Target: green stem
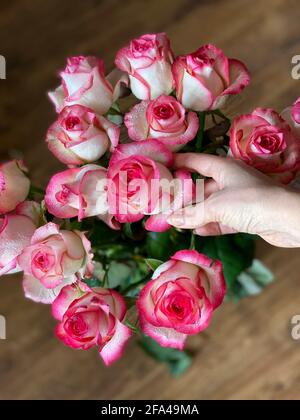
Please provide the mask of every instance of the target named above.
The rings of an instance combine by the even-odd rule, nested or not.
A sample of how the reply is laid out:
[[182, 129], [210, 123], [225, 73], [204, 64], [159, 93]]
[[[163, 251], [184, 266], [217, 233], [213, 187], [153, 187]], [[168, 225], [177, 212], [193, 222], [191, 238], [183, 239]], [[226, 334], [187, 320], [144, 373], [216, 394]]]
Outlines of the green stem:
[[230, 121], [230, 119], [218, 109], [211, 112], [213, 113], [211, 114], [219, 116], [220, 117], [225, 120]]
[[69, 231], [73, 229], [71, 227], [71, 223], [70, 219], [65, 219], [63, 222], [62, 226], [64, 229]]
[[35, 194], [44, 196], [45, 195], [45, 191], [42, 188], [34, 186], [35, 185], [31, 185], [30, 188], [30, 192], [31, 194]]
[[102, 262], [104, 272], [104, 276], [102, 281], [103, 283], [103, 288], [109, 288], [108, 273], [109, 267], [105, 258]]
[[139, 334], [139, 329], [135, 326], [130, 323], [131, 322], [125, 321], [125, 323], [135, 334]]
[[115, 115], [124, 117], [124, 115], [121, 111], [111, 108], [107, 114], [105, 115]]
[[204, 135], [205, 127], [205, 122], [206, 112], [204, 111], [198, 113], [199, 123], [199, 130], [196, 139], [196, 152], [201, 152]]
[[190, 248], [188, 249], [192, 250], [195, 250], [195, 235], [192, 231], [191, 233], [191, 234]]

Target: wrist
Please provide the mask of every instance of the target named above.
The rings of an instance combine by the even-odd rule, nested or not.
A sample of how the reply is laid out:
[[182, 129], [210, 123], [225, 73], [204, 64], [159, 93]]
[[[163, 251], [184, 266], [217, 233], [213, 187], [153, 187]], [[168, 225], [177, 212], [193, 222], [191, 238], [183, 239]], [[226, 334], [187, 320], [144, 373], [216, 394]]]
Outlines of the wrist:
[[284, 232], [289, 235], [294, 246], [300, 247], [300, 192], [289, 188], [282, 188], [282, 192], [278, 196], [278, 207], [281, 211], [279, 216], [281, 220], [281, 224]]

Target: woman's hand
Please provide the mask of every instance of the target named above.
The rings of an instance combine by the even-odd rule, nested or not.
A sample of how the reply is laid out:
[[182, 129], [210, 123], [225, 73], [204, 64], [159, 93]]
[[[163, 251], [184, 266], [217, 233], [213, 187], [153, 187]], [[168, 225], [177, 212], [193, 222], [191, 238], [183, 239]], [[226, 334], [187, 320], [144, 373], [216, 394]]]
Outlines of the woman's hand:
[[188, 229], [195, 229], [195, 233], [202, 236], [207, 236], [241, 232], [257, 234], [271, 244], [282, 247], [300, 247], [300, 194], [292, 189], [281, 185], [265, 175], [237, 160], [203, 154], [184, 153], [186, 154], [177, 154], [175, 164], [177, 168], [185, 168], [200, 174], [211, 179], [205, 181], [204, 194], [204, 202], [177, 211], [168, 218], [169, 223], [179, 228]]

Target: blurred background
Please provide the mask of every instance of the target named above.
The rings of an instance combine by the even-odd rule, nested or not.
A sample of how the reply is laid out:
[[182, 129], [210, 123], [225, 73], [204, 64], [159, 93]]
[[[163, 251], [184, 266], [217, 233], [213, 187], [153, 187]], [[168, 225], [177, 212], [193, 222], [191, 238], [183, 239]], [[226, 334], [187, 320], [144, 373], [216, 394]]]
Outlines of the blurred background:
[[[22, 152], [34, 183], [44, 187], [51, 174], [61, 168], [59, 162], [48, 152], [44, 141], [46, 130], [55, 117], [53, 106], [47, 99], [46, 92], [58, 85], [57, 71], [64, 67], [67, 55], [91, 54], [103, 57], [108, 71], [112, 68], [115, 54], [129, 40], [144, 33], [166, 31], [171, 39], [173, 49], [177, 54], [191, 51], [205, 43], [214, 43], [225, 51], [226, 55], [240, 59], [247, 64], [252, 74], [252, 84], [232, 102], [227, 110], [230, 116], [250, 111], [257, 106], [274, 108], [280, 111], [300, 96], [300, 82], [291, 77], [292, 57], [300, 53], [300, 9], [298, 0], [268, 0], [254, 2], [250, 0], [71, 0], [11, 0], [0, 5], [0, 54], [7, 59], [7, 80], [0, 80], [0, 160]], [[215, 314], [211, 327], [203, 333], [188, 340], [188, 348], [195, 356], [194, 364], [186, 374], [176, 379], [170, 376], [166, 368], [147, 357], [132, 340], [123, 358], [110, 368], [105, 368], [95, 351], [77, 352], [65, 347], [55, 339], [53, 332], [55, 323], [51, 318], [49, 307], [36, 304], [23, 298], [20, 275], [8, 276], [0, 279], [0, 313], [7, 319], [7, 340], [0, 340], [0, 399], [300, 399], [300, 343], [291, 339], [291, 318], [300, 312], [300, 250], [277, 249], [260, 242], [256, 253], [275, 274], [276, 280], [260, 296], [243, 300], [237, 304], [227, 302]]]

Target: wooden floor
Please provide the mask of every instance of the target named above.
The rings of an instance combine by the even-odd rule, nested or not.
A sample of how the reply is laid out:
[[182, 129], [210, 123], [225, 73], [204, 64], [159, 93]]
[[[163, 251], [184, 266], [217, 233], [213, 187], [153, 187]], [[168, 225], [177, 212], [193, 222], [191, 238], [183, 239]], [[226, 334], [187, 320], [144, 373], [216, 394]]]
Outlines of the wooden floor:
[[[145, 32], [167, 31], [176, 53], [192, 50], [204, 43], [212, 42], [223, 48], [228, 55], [246, 61], [253, 74], [252, 85], [229, 106], [230, 115], [251, 110], [255, 106], [272, 106], [280, 110], [300, 96], [300, 82], [291, 78], [291, 57], [300, 53], [300, 9], [298, 0], [267, 0], [254, 2], [250, 0], [128, 0], [124, 1], [110, 0], [11, 0], [0, 5], [0, 54], [7, 58], [7, 81], [0, 80], [0, 159], [23, 152], [34, 182], [44, 186], [49, 176], [60, 166], [48, 152], [43, 141], [47, 127], [54, 118], [54, 111], [46, 96], [46, 91], [57, 85], [56, 71], [64, 66], [65, 57], [72, 54], [99, 54], [106, 60], [108, 70], [112, 67], [114, 53], [129, 39]], [[122, 360], [109, 369], [103, 367], [95, 351], [75, 352], [58, 343], [53, 335], [54, 322], [50, 316], [49, 308], [23, 299], [20, 276], [2, 278], [0, 282], [0, 314], [7, 316], [7, 341], [0, 341], [0, 398], [5, 399], [212, 399], [300, 399], [300, 343], [291, 339], [290, 318], [300, 312], [300, 250], [283, 250], [260, 244], [257, 253], [275, 272], [277, 281], [258, 298], [245, 300], [238, 304], [225, 304], [216, 314], [210, 328], [204, 333], [188, 341], [188, 348], [195, 353], [195, 363], [188, 373], [178, 379], [171, 378], [165, 368], [147, 357], [131, 342]]]

